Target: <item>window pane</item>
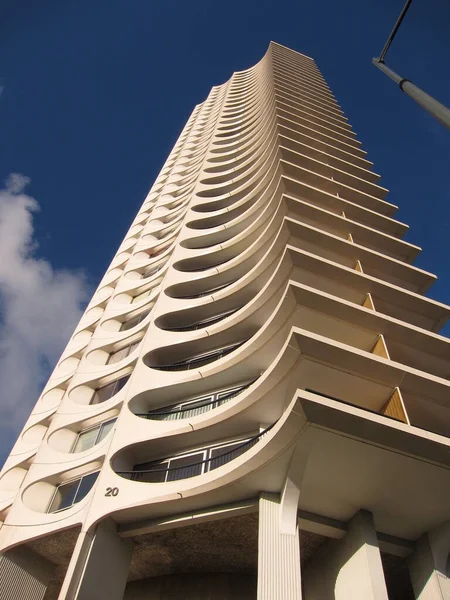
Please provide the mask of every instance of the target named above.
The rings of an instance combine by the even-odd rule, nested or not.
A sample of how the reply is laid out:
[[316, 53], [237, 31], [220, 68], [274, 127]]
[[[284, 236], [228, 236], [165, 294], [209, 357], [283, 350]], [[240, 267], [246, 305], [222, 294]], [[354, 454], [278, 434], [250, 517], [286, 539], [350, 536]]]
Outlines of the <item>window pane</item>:
[[129, 356], [137, 347], [140, 343], [141, 339], [133, 343], [128, 346], [127, 356]]
[[219, 406], [220, 405], [226, 402], [239, 394], [246, 386], [243, 386], [229, 390], [224, 391], [217, 394], [217, 398], [219, 402]]
[[95, 445], [99, 431], [99, 427], [95, 427], [85, 431], [79, 433], [78, 438], [72, 451], [73, 452], [80, 452], [90, 448]]
[[[144, 311], [139, 314], [139, 319], [138, 323], [142, 322], [146, 316], [150, 313], [151, 309], [150, 307], [149, 309]], [[154, 303], [154, 301], [152, 304], [153, 307]]]
[[121, 359], [126, 357], [127, 355], [128, 346], [124, 348], [122, 348], [110, 354], [107, 364], [113, 364], [120, 361]]
[[88, 493], [92, 488], [98, 476], [98, 472], [94, 472], [87, 475], [82, 478], [81, 483], [75, 497], [74, 503], [82, 500]]
[[104, 402], [111, 398], [123, 388], [131, 375], [127, 375], [106, 385], [102, 387], [97, 389], [91, 402], [91, 404], [96, 404]]
[[210, 455], [212, 459], [209, 463], [209, 470], [212, 470], [220, 466], [225, 464], [230, 461], [239, 456], [251, 447], [251, 443], [247, 444], [245, 440], [243, 440], [229, 445], [211, 450]]
[[115, 388], [114, 394], [118, 393], [125, 385], [128, 382], [130, 375], [128, 375], [116, 381], [116, 390]]
[[116, 419], [112, 419], [112, 420], [106, 422], [102, 424], [100, 429], [100, 433], [98, 437], [97, 443], [104, 439], [112, 429], [113, 428], [116, 421]]
[[134, 327], [140, 323], [150, 312], [150, 310], [146, 310], [131, 318], [123, 322], [121, 326], [120, 331], [123, 331], [128, 330]]
[[80, 479], [63, 484], [59, 485], [57, 489], [54, 497], [50, 506], [48, 510], [49, 513], [54, 512], [65, 509], [70, 507], [73, 503]]
[[213, 395], [208, 397], [204, 397], [195, 401], [183, 404], [180, 408], [183, 412], [181, 414], [179, 418], [186, 418], [195, 416], [211, 410], [214, 406], [213, 401]]
[[138, 315], [134, 317], [127, 320], [123, 322], [121, 326], [120, 331], [123, 331], [128, 330], [136, 326], [140, 321], [140, 315]]
[[147, 278], [155, 274], [161, 267], [159, 266], [157, 267], [153, 267], [143, 272], [142, 277], [143, 278]]
[[148, 251], [147, 254], [148, 254], [150, 258], [155, 257], [163, 253], [171, 244], [170, 242], [166, 244], [165, 244], [158, 248]]
[[[136, 470], [133, 475], [132, 479], [137, 481], [153, 483], [160, 483], [164, 482], [166, 477], [168, 464], [167, 462], [163, 462], [157, 463], [153, 462], [149, 462], [135, 465], [134, 469]], [[148, 470], [151, 472], [145, 473], [139, 473], [140, 470], [144, 471]], [[152, 468], [154, 470], [152, 473]]]
[[198, 322], [197, 325], [199, 327], [205, 327], [226, 318], [228, 316], [229, 316], [235, 312], [239, 309], [232, 309], [234, 310], [227, 311], [219, 314], [215, 316], [212, 316]]
[[167, 478], [167, 481], [173, 481], [192, 477], [201, 474], [204, 460], [204, 452], [195, 454], [170, 460], [170, 467]]
[[96, 392], [96, 397], [92, 403], [93, 404], [101, 403], [111, 398], [114, 394], [114, 390], [116, 385], [116, 381], [115, 381], [97, 389]]
[[132, 303], [136, 303], [139, 302], [149, 296], [152, 290], [150, 289], [151, 290], [146, 290], [146, 291], [133, 297], [132, 299]]
[[130, 355], [133, 351], [139, 344], [140, 340], [136, 341], [110, 354], [107, 364], [113, 364], [125, 358]]

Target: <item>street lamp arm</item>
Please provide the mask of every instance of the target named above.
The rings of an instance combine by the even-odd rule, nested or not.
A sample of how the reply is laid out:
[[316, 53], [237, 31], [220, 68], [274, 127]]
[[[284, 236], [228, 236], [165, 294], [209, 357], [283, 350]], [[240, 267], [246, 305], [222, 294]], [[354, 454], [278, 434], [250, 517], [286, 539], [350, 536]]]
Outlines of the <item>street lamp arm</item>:
[[423, 108], [428, 112], [442, 124], [450, 129], [450, 109], [422, 90], [406, 78], [403, 78], [395, 72], [390, 69], [384, 62], [380, 62], [378, 58], [374, 58], [372, 62], [378, 68], [397, 84], [404, 93], [413, 99]]
[[404, 18], [412, 0], [407, 0], [378, 58], [373, 58], [372, 63], [397, 84], [404, 93], [412, 98], [443, 125], [450, 129], [450, 109], [422, 90], [406, 78], [403, 78], [387, 66], [384, 61], [387, 52]]
[[378, 59], [373, 59], [379, 62], [384, 62], [384, 58], [398, 30], [401, 24], [412, 1], [413, 0], [407, 0], [404, 6], [402, 11], [399, 16], [382, 50]]

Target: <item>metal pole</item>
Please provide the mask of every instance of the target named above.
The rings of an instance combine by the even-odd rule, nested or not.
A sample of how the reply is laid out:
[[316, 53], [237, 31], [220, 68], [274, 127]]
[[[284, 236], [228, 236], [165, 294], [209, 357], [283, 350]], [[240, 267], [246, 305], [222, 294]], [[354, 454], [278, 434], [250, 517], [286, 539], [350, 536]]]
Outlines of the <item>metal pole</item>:
[[391, 33], [388, 38], [387, 42], [383, 48], [378, 60], [380, 62], [384, 62], [384, 58], [398, 30], [412, 1], [413, 0], [407, 0], [405, 5]]
[[378, 58], [373, 58], [372, 63], [383, 72], [396, 83], [397, 83], [402, 91], [414, 100], [442, 124], [450, 129], [450, 109], [419, 88], [406, 78], [403, 78], [389, 68]]

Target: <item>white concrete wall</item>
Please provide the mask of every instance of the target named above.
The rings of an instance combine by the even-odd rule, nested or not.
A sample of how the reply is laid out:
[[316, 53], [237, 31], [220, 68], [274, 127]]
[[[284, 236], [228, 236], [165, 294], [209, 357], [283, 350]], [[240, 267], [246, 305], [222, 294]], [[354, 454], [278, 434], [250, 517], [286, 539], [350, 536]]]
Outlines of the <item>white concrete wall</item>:
[[215, 600], [256, 600], [256, 575], [223, 573], [205, 573], [203, 574], [179, 574], [153, 578], [129, 583], [122, 600], [198, 600], [202, 599]]
[[63, 594], [64, 600], [98, 600], [102, 598], [110, 600], [122, 600], [127, 579], [132, 548], [130, 540], [123, 540], [117, 535], [115, 523], [109, 520], [99, 524], [92, 539], [91, 545], [86, 557], [80, 551], [80, 560], [84, 564], [82, 568], [76, 569], [79, 573], [79, 580], [76, 586], [72, 586], [71, 590]]
[[450, 582], [448, 570], [448, 566], [450, 551], [450, 532], [448, 524], [424, 535], [418, 540], [414, 554], [410, 557], [409, 566], [410, 574], [415, 596], [417, 600], [450, 600]]
[[313, 558], [303, 574], [304, 590], [303, 600], [388, 600], [380, 554], [375, 530], [371, 513], [361, 511], [350, 521], [347, 534], [341, 540], [330, 540], [317, 557]]

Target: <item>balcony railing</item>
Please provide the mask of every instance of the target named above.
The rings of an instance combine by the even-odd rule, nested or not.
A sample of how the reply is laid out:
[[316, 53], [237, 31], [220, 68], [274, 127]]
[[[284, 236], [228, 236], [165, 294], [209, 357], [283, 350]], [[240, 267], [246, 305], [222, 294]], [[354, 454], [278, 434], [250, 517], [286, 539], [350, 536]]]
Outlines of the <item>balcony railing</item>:
[[170, 371], [189, 370], [193, 368], [197, 368], [215, 361], [223, 357], [232, 352], [246, 342], [245, 340], [222, 348], [217, 349], [180, 361], [173, 363], [170, 365], [151, 365], [151, 368], [159, 370]]
[[210, 289], [200, 293], [191, 295], [183, 295], [182, 298], [185, 299], [190, 299], [201, 298], [210, 295], [223, 289], [235, 282], [229, 282], [216, 287]]
[[204, 271], [218, 267], [227, 263], [231, 261], [234, 257], [233, 258], [220, 261], [220, 262], [209, 265], [199, 266], [192, 268], [186, 268], [180, 269], [185, 272], [199, 272]]
[[167, 330], [180, 332], [183, 331], [191, 331], [200, 329], [206, 327], [210, 326], [224, 319], [239, 310], [239, 308], [229, 310], [219, 314], [197, 322], [192, 324], [181, 327], [166, 327]]
[[231, 461], [245, 453], [262, 439], [275, 424], [249, 439], [228, 442], [176, 456], [136, 465], [132, 471], [121, 471], [117, 474], [129, 480], [150, 483], [161, 483], [189, 478], [209, 472]]
[[214, 409], [228, 402], [237, 396], [250, 386], [252, 382], [230, 389], [217, 392], [204, 396], [195, 398], [185, 402], [145, 413], [137, 413], [137, 416], [151, 420], [168, 421], [179, 420], [196, 416]]

